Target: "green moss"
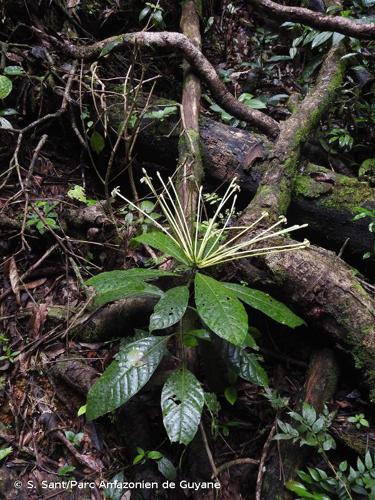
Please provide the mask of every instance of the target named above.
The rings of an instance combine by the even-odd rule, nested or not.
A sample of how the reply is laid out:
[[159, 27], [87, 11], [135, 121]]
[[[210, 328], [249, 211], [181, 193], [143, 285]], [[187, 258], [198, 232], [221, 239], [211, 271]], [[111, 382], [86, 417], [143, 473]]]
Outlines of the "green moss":
[[[296, 195], [302, 197], [309, 199], [319, 199], [319, 203], [326, 208], [334, 208], [338, 210], [347, 210], [353, 213], [355, 208], [362, 205], [366, 202], [372, 202], [375, 198], [375, 190], [367, 185], [359, 182], [355, 179], [338, 174], [334, 174], [329, 170], [319, 166], [309, 164], [305, 170], [304, 175], [297, 175], [294, 190]], [[332, 182], [325, 182], [314, 179], [318, 176], [326, 177]]]
[[319, 198], [324, 194], [328, 193], [332, 188], [330, 184], [319, 182], [317, 182], [312, 178], [306, 175], [298, 175], [295, 180], [294, 193], [296, 196], [301, 197], [312, 199]]
[[369, 158], [362, 162], [362, 163], [359, 169], [358, 175], [360, 180], [367, 181], [373, 184], [375, 184], [375, 158]]
[[339, 208], [348, 210], [354, 214], [356, 207], [362, 206], [365, 201], [374, 201], [374, 190], [368, 187], [364, 186], [359, 189], [359, 186], [355, 179], [342, 180], [340, 181], [326, 198], [322, 199], [322, 205], [328, 208]]

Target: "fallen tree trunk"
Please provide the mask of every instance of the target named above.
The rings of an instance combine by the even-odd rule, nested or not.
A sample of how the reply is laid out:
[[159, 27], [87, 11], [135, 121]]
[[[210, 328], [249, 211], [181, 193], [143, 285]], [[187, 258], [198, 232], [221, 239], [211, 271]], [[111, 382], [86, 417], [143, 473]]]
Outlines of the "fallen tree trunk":
[[[323, 167], [309, 163], [307, 166], [301, 166], [295, 180], [291, 203], [287, 216], [293, 220], [297, 214], [300, 221], [308, 223], [310, 229], [318, 234], [330, 248], [339, 249], [349, 239], [346, 250], [352, 253], [362, 255], [371, 248], [373, 235], [368, 231], [369, 218], [353, 221], [356, 207], [360, 206], [370, 208], [375, 207], [375, 189], [365, 183], [331, 171]], [[264, 161], [270, 153], [272, 145], [265, 137], [225, 125], [209, 119], [203, 119], [200, 123], [200, 132], [203, 160], [207, 177], [219, 183], [228, 182], [236, 176], [243, 192], [254, 195], [267, 167]], [[138, 143], [138, 158], [147, 161], [154, 161], [156, 153], [160, 167], [171, 164], [174, 168], [178, 145], [178, 127], [176, 130], [176, 119], [161, 124], [148, 122], [141, 132]]]

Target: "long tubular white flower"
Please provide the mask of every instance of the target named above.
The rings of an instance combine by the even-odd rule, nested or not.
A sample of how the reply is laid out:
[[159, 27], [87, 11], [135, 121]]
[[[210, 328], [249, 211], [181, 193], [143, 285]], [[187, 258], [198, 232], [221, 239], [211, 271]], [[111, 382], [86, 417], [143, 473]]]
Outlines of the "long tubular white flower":
[[204, 236], [198, 252], [197, 259], [199, 260], [202, 256], [204, 252], [206, 245], [211, 233], [214, 224], [219, 214], [227, 202], [237, 189], [236, 178], [234, 178], [231, 182], [221, 201], [218, 206], [218, 207], [213, 217], [211, 218], [205, 234]]
[[263, 212], [261, 216], [250, 225], [248, 226], [230, 227], [225, 229], [233, 230], [242, 229], [242, 231], [238, 233], [224, 244], [220, 246], [220, 248], [216, 251], [211, 254], [211, 257], [217, 253], [217, 252], [221, 251], [226, 248], [232, 243], [258, 224], [263, 219], [268, 216], [268, 212]]
[[198, 241], [200, 227], [200, 223], [202, 218], [203, 204], [202, 194], [203, 190], [203, 186], [200, 186], [198, 193], [197, 209], [196, 214], [195, 230], [194, 245], [194, 255], [197, 255]]
[[[179, 215], [176, 204], [171, 196], [169, 191], [162, 178], [161, 177], [159, 172], [157, 172], [157, 176], [161, 182], [165, 192], [170, 200], [173, 210], [177, 214], [178, 220], [177, 220], [164, 197], [162, 192], [160, 196], [156, 191], [147, 172], [143, 169], [145, 175], [145, 179], [146, 183], [150, 188], [152, 192], [157, 199], [164, 214], [166, 218], [173, 230], [179, 242], [179, 246], [182, 246], [182, 249], [188, 258], [191, 259], [192, 255], [191, 243], [189, 246], [189, 232], [186, 238], [186, 232], [184, 232], [185, 227], [184, 226], [183, 221]], [[171, 179], [169, 178], [171, 184]], [[181, 217], [184, 219], [184, 216]]]
[[181, 231], [184, 235], [184, 239], [187, 245], [192, 249], [192, 245], [191, 236], [187, 222], [177, 193], [170, 177], [168, 179], [169, 183], [173, 190], [175, 195], [175, 199], [173, 199], [167, 186], [161, 177], [159, 172], [157, 172], [157, 175], [162, 184], [165, 191], [175, 211], [175, 213], [179, 222], [180, 227]]
[[[218, 251], [211, 255], [209, 259], [210, 260], [218, 256], [221, 259], [226, 257], [235, 253], [241, 255], [241, 250], [254, 244], [264, 240], [278, 236], [284, 235], [302, 228], [307, 226], [306, 224], [300, 226], [296, 225], [264, 236], [259, 235], [248, 241], [245, 241], [237, 244], [224, 250], [224, 246], [218, 249]], [[251, 252], [251, 250], [246, 250], [242, 252]], [[256, 249], [252, 250], [255, 251]]]
[[227, 218], [222, 228], [218, 231], [217, 232], [218, 234], [215, 240], [211, 245], [209, 249], [206, 251], [205, 256], [207, 258], [220, 240], [232, 217], [234, 212], [234, 208], [237, 200], [237, 195], [233, 196], [233, 201]]
[[[235, 211], [237, 196], [236, 192], [239, 188], [234, 178], [230, 183], [213, 216], [203, 229], [202, 215], [205, 210], [203, 195], [203, 188], [199, 187], [195, 225], [190, 226], [186, 218], [176, 189], [170, 177], [164, 182], [158, 171], [157, 176], [161, 183], [163, 190], [158, 194], [149, 175], [144, 169], [144, 181], [154, 195], [167, 222], [167, 227], [165, 227], [139, 207], [122, 195], [117, 188], [111, 193], [120, 197], [151, 221], [153, 225], [166, 234], [182, 251], [193, 268], [204, 268], [230, 261], [273, 253], [290, 251], [304, 248], [309, 245], [308, 240], [287, 244], [259, 247], [260, 242], [285, 235], [300, 229], [305, 228], [307, 224], [293, 226], [279, 229], [280, 225], [287, 221], [283, 215], [278, 221], [263, 229], [248, 240], [243, 241], [244, 236], [270, 214], [263, 212], [255, 221], [248, 225], [230, 226], [230, 221]], [[224, 208], [232, 198], [231, 205], [225, 220], [219, 224], [218, 220]], [[233, 231], [234, 235], [221, 244], [223, 237]], [[202, 231], [204, 236], [199, 239]], [[250, 248], [256, 244], [256, 248]]]
[[235, 260], [238, 260], [250, 257], [254, 257], [262, 255], [267, 255], [273, 253], [279, 253], [293, 250], [302, 249], [308, 247], [310, 243], [306, 238], [304, 241], [288, 245], [284, 245], [261, 248], [235, 253], [230, 256], [223, 258], [220, 256], [214, 259], [205, 260], [199, 267], [201, 268], [210, 267], [214, 265]]
[[179, 243], [179, 245], [189, 256], [189, 250], [186, 244], [184, 236], [178, 223], [175, 218], [173, 213], [164, 198], [162, 193], [159, 197], [159, 203], [162, 210], [169, 224], [175, 235], [175, 236]]

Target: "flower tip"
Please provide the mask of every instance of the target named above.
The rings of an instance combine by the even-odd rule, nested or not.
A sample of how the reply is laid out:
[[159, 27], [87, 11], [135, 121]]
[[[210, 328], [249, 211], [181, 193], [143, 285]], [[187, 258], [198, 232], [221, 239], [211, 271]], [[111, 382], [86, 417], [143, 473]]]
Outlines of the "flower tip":
[[311, 246], [310, 245], [310, 241], [308, 239], [304, 239], [303, 244], [307, 247]]
[[114, 188], [111, 193], [111, 196], [114, 197], [119, 194], [120, 194], [120, 187], [118, 186]]

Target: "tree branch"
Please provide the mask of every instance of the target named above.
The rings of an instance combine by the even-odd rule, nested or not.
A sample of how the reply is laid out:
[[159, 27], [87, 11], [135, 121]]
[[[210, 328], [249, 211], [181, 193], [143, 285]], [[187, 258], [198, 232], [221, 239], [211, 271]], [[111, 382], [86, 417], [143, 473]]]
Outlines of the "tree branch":
[[114, 36], [87, 46], [77, 46], [68, 42], [64, 42], [33, 28], [38, 35], [47, 40], [67, 56], [79, 59], [89, 59], [99, 55], [102, 49], [110, 44], [116, 44], [116, 49], [125, 45], [150, 46], [178, 50], [182, 53], [186, 60], [197, 74], [207, 85], [215, 101], [226, 111], [235, 117], [251, 124], [271, 137], [276, 137], [280, 131], [278, 122], [258, 110], [252, 109], [238, 101], [228, 90], [217, 74], [213, 66], [196, 46], [184, 34], [173, 32], [138, 32]]
[[363, 23], [356, 20], [338, 16], [331, 16], [315, 12], [305, 8], [281, 5], [270, 0], [249, 0], [250, 3], [278, 20], [282, 20], [293, 21], [301, 23], [319, 30], [338, 32], [353, 37], [363, 39], [375, 39], [375, 23]]

